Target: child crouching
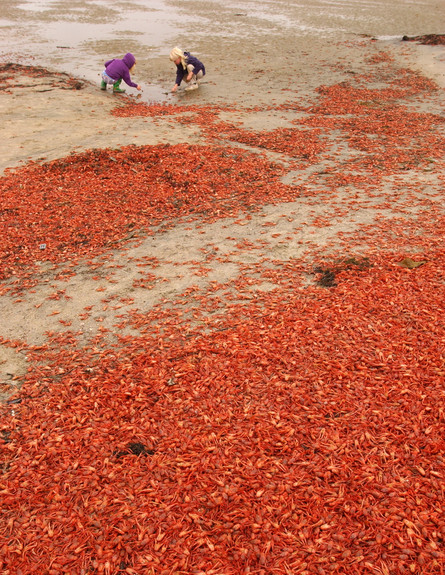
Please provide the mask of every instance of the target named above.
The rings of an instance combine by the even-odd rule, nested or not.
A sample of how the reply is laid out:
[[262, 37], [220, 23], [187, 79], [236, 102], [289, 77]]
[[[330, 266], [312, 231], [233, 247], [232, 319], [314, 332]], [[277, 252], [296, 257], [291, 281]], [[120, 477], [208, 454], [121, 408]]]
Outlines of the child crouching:
[[140, 86], [132, 81], [130, 74], [134, 69], [136, 64], [136, 60], [133, 54], [128, 53], [121, 59], [113, 59], [105, 62], [105, 69], [102, 73], [101, 89], [106, 90], [108, 85], [113, 85], [113, 93], [123, 93], [126, 91], [120, 87], [122, 80], [129, 86], [141, 90]]
[[183, 52], [180, 48], [176, 47], [170, 52], [170, 59], [176, 66], [176, 82], [171, 92], [176, 92], [181, 83], [184, 78], [188, 85], [185, 89], [188, 90], [192, 90], [198, 88], [198, 79], [202, 78], [206, 73], [204, 64], [199, 60], [188, 52]]

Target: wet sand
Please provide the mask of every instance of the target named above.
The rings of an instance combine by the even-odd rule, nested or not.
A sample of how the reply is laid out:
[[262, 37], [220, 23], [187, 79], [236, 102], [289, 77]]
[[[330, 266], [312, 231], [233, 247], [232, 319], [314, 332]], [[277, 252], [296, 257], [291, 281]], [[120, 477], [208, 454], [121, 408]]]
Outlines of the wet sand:
[[[1, 126], [0, 151], [0, 171], [21, 166], [30, 161], [45, 162], [87, 149], [166, 143], [209, 144], [197, 123], [184, 124], [169, 117], [148, 118], [144, 117], [122, 118], [111, 116], [111, 112], [120, 102], [131, 100], [197, 106], [213, 105], [232, 107], [219, 113], [222, 120], [241, 123], [244, 128], [260, 132], [293, 126], [294, 114], [279, 108], [291, 99], [306, 107], [317, 100], [319, 87], [345, 82], [370, 70], [369, 59], [384, 52], [394, 60], [396, 66], [419, 70], [442, 87], [433, 100], [415, 102], [418, 110], [443, 114], [444, 46], [432, 47], [401, 41], [402, 36], [440, 32], [445, 13], [445, 5], [428, 0], [421, 7], [403, 2], [344, 2], [310, 2], [296, 4], [283, 1], [234, 3], [163, 2], [155, 3], [88, 2], [81, 0], [60, 5], [43, 0], [11, 1], [2, 15], [2, 35], [0, 61], [48, 68], [57, 74], [38, 78], [18, 74], [11, 86], [4, 77], [0, 99]], [[22, 302], [12, 306], [13, 298], [4, 295], [0, 302], [0, 336], [33, 344], [44, 342], [47, 331], [60, 328], [60, 318], [52, 315], [52, 304], [36, 309], [36, 302], [44, 301], [57, 285], [56, 281], [42, 284]], [[124, 98], [98, 90], [99, 78], [104, 59], [133, 51], [139, 61], [133, 78], [144, 86], [142, 94], [130, 88]], [[189, 49], [205, 62], [208, 72], [198, 91], [174, 95], [169, 92], [174, 82], [174, 68], [167, 58], [173, 44]], [[88, 283], [81, 272], [71, 285], [74, 300], [64, 308], [64, 319], [76, 317], [86, 304], [96, 309], [88, 323], [76, 320], [75, 327], [92, 336], [98, 330], [95, 320], [100, 314], [100, 295], [95, 292], [96, 282]], [[192, 251], [199, 260], [202, 232], [187, 234], [187, 250], [181, 252], [184, 230], [179, 226], [159, 241], [155, 254], [161, 259], [176, 250], [178, 259], [188, 260]], [[326, 246], [336, 234], [358, 225], [347, 218], [336, 223], [325, 235], [308, 223], [308, 234], [316, 233], [318, 247]], [[9, 380], [25, 370], [24, 362], [9, 350], [3, 364], [4, 378]], [[130, 253], [118, 279], [123, 293], [129, 290], [136, 271], [132, 268]], [[255, 225], [234, 228], [232, 237], [255, 239], [261, 232], [261, 217]], [[227, 229], [211, 226], [206, 232], [222, 246], [226, 245]], [[306, 173], [289, 172], [285, 180], [290, 183], [301, 181], [320, 167], [315, 166]], [[297, 208], [302, 221], [310, 222], [311, 206], [300, 201]], [[185, 288], [184, 282], [170, 277], [168, 294], [173, 295]], [[235, 276], [237, 270], [215, 270], [215, 277], [225, 281]], [[64, 83], [69, 76], [79, 78], [81, 90], [68, 89]], [[377, 213], [363, 209], [358, 220], [370, 224]], [[295, 257], [301, 252], [290, 249], [282, 257]], [[161, 289], [152, 302], [156, 302], [166, 294]], [[110, 316], [105, 323], [111, 327], [116, 319]], [[273, 159], [286, 162], [285, 158], [272, 154]], [[427, 184], [432, 175], [421, 174]], [[69, 75], [61, 79], [58, 73]]]
[[193, 98], [200, 102], [251, 104], [280, 99], [283, 89], [311, 89], [323, 83], [326, 76], [334, 81], [342, 75], [335, 73], [339, 63], [354, 65], [354, 58], [347, 44], [365, 38], [378, 38], [380, 49], [389, 49], [402, 61], [406, 58], [413, 62], [419, 57], [419, 67], [443, 83], [445, 79], [443, 49], [400, 44], [401, 37], [408, 35], [442, 33], [445, 19], [444, 4], [428, 0], [420, 6], [399, 1], [389, 3], [385, 1], [369, 2], [361, 0], [337, 2], [315, 1], [298, 3], [279, 0], [264, 2], [205, 2], [164, 0], [131, 2], [85, 2], [53, 3], [48, 0], [13, 0], [3, 9], [1, 21], [0, 60], [40, 65], [97, 83], [104, 60], [132, 51], [138, 58], [137, 79], [144, 87], [142, 97], [145, 101], [174, 100], [169, 94], [174, 78], [172, 66], [168, 59], [169, 50], [176, 44], [197, 54], [207, 65], [208, 73], [205, 91]]
[[[0, 378], [3, 518], [0, 561], [5, 573], [211, 573], [221, 575], [301, 573], [439, 573], [443, 560], [441, 524], [443, 505], [442, 360], [444, 185], [444, 47], [402, 42], [402, 37], [443, 32], [444, 2], [333, 1], [155, 2], [12, 0], [2, 7], [0, 51], [0, 181], [9, 205], [0, 211], [1, 257], [10, 275], [0, 283]], [[138, 56], [135, 80], [144, 86], [141, 94], [129, 88], [124, 98], [98, 89], [103, 60], [129, 51]], [[171, 95], [175, 71], [167, 57], [176, 43], [203, 59], [209, 72], [198, 91]], [[112, 111], [139, 102], [172, 104], [179, 111], [173, 114], [117, 116]], [[110, 227], [119, 231], [97, 251], [76, 252], [81, 237], [87, 240]], [[191, 185], [181, 179], [180, 162], [199, 156], [200, 171]], [[137, 200], [130, 219], [119, 211], [133, 196], [153, 210], [142, 214]], [[132, 164], [135, 148], [130, 146], [151, 146], [143, 161]], [[94, 149], [82, 166], [71, 154]], [[62, 169], [41, 166], [60, 157]], [[301, 150], [286, 148], [288, 134]], [[37, 164], [35, 173], [21, 168], [30, 162]], [[314, 141], [320, 149], [312, 155], [307, 150]], [[189, 218], [180, 212], [190, 200]], [[72, 221], [78, 235], [66, 233]]]
[[[163, 127], [135, 119], [131, 125], [113, 120], [114, 129], [102, 130], [102, 124], [110, 125], [109, 112], [116, 103], [115, 96], [97, 91], [104, 60], [132, 51], [139, 62], [132, 78], [143, 86], [141, 94], [132, 88], [127, 89], [127, 96], [146, 102], [160, 102], [199, 105], [234, 105], [241, 110], [253, 107], [279, 106], [296, 95], [303, 103], [313, 97], [318, 87], [343, 81], [365, 69], [367, 57], [384, 49], [402, 66], [418, 70], [445, 88], [445, 50], [443, 46], [423, 46], [418, 43], [402, 42], [402, 36], [441, 32], [440, 26], [445, 20], [445, 6], [430, 0], [420, 8], [401, 2], [352, 2], [309, 2], [296, 4], [278, 0], [269, 2], [221, 3], [215, 1], [206, 3], [165, 1], [132, 3], [79, 1], [62, 5], [43, 0], [17, 1], [8, 2], [1, 19], [0, 61], [40, 66], [81, 79], [85, 82], [83, 92], [56, 94], [36, 85], [36, 94], [29, 96], [23, 91], [12, 99], [2, 98], [2, 136], [0, 144], [0, 170], [42, 157], [52, 159], [76, 150], [133, 143], [199, 141], [199, 136], [193, 127]], [[205, 63], [208, 71], [200, 90], [190, 93], [171, 94], [174, 78], [174, 67], [167, 57], [174, 44], [189, 49]], [[272, 114], [261, 114], [253, 127], [268, 129], [287, 123]]]

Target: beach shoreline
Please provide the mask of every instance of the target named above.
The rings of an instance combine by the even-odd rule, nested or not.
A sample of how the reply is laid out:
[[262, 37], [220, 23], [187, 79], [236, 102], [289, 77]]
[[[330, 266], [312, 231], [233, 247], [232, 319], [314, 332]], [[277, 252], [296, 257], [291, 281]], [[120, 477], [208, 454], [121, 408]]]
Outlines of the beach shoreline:
[[[277, 2], [277, 9], [283, 11], [282, 20], [275, 21], [276, 14], [247, 11], [209, 4], [206, 15], [209, 31], [243, 29], [246, 35], [234, 42], [232, 36], [204, 36], [197, 23], [189, 24], [196, 32], [198, 54], [204, 54], [208, 71], [199, 90], [191, 93], [180, 91], [177, 96], [170, 93], [175, 70], [162, 50], [141, 58], [135, 77], [146, 90], [143, 96], [131, 87], [123, 97], [99, 90], [99, 67], [96, 82], [93, 73], [86, 77], [72, 75], [73, 63], [66, 59], [66, 54], [78, 53], [78, 48], [48, 50], [43, 61], [24, 53], [8, 68], [8, 57], [15, 54], [1, 53], [2, 89], [0, 93], [0, 112], [2, 116], [0, 147], [0, 173], [5, 174], [34, 162], [41, 164], [93, 149], [118, 149], [124, 146], [191, 145], [209, 146], [208, 135], [198, 121], [187, 121], [188, 111], [215, 106], [219, 119], [258, 133], [289, 129], [305, 114], [304, 109], [320, 100], [320, 88], [351, 83], [372, 73], [377, 61], [387, 62], [389, 75], [405, 68], [434, 81], [438, 88], [435, 98], [424, 103], [418, 99], [410, 104], [420, 111], [442, 114], [444, 81], [444, 46], [432, 46], [402, 41], [402, 33], [415, 34], [419, 32], [414, 13], [407, 12], [401, 37], [390, 34], [395, 31], [378, 12], [376, 35], [354, 32], [354, 28], [366, 28], [366, 13], [355, 12], [356, 21], [335, 36], [334, 32], [319, 33], [318, 11], [308, 12], [307, 23], [313, 25], [296, 38], [288, 22], [298, 21], [299, 12]], [[30, 324], [23, 320], [34, 306], [32, 297], [20, 313], [7, 296], [1, 306], [4, 319], [0, 335], [7, 339], [18, 337], [31, 344], [44, 341], [44, 334], [58, 326], [58, 317], [33, 315], [34, 319]], [[39, 24], [28, 40], [37, 46], [42, 27], [52, 24], [67, 15], [49, 9], [38, 12], [21, 12], [12, 3], [7, 17], [16, 18], [17, 28], [7, 29], [12, 35], [21, 32], [21, 18], [35, 18]], [[117, 107], [144, 103], [178, 108], [178, 114], [123, 117], [113, 115]], [[305, 181], [318, 166], [300, 173], [288, 167], [287, 183]], [[84, 6], [76, 17], [88, 26], [94, 26], [98, 17], [105, 18], [106, 13], [88, 15]], [[269, 157], [288, 166], [290, 158], [268, 151]], [[349, 152], [347, 148], [339, 156], [339, 164], [345, 161]], [[150, 91], [144, 81], [157, 78]], [[36, 300], [45, 300], [45, 285]], [[86, 328], [95, 333], [96, 325], [91, 321]], [[157, 94], [160, 99], [150, 100], [149, 94]], [[303, 215], [311, 209], [302, 205]], [[225, 73], [230, 62], [230, 77]], [[16, 373], [7, 366], [7, 373]], [[399, 8], [394, 5], [394, 16]], [[302, 109], [295, 113], [291, 108]], [[220, 143], [230, 143], [223, 138]]]
[[[178, 114], [155, 114], [152, 118], [136, 114], [130, 118], [111, 115], [121, 107], [142, 103], [133, 89], [124, 96], [101, 92], [96, 84], [61, 73], [19, 65], [5, 65], [3, 71], [3, 88], [0, 104], [3, 121], [3, 137], [0, 143], [1, 169], [5, 175], [30, 163], [42, 164], [93, 149], [119, 149], [124, 146], [174, 146], [183, 144], [209, 146], [208, 137], [199, 122], [184, 122], [182, 117], [209, 103], [206, 97], [214, 84], [212, 77], [206, 79], [198, 91], [199, 95], [183, 93], [174, 101], [163, 104], [171, 110], [178, 106]], [[292, 100], [303, 109], [311, 102], [317, 103], [319, 86], [347, 83], [371, 70], [373, 59], [388, 61], [389, 68], [396, 70], [411, 66], [413, 71], [424, 66], [429, 77], [437, 81], [441, 74], [437, 56], [439, 52], [428, 46], [423, 50], [409, 43], [395, 44], [360, 38], [346, 44], [340, 43], [337, 47], [348, 54], [346, 65], [320, 63], [317, 79], [303, 80], [294, 87], [255, 91], [246, 91], [245, 85], [240, 92], [232, 91], [226, 105], [220, 106], [219, 118], [226, 122], [233, 122], [249, 130], [270, 132], [291, 127], [295, 114], [286, 110]], [[1, 303], [2, 316], [8, 320], [3, 323], [0, 335], [8, 340], [18, 336], [32, 345], [44, 342], [44, 334], [55, 329], [60, 318], [33, 312], [34, 298], [30, 298], [19, 313], [18, 306], [11, 306], [10, 296], [6, 296]], [[411, 104], [420, 110], [439, 114], [443, 100], [443, 89], [437, 84], [437, 98], [429, 100], [427, 109], [419, 99]], [[86, 291], [71, 311], [68, 305], [63, 315], [71, 322], [70, 316], [78, 314], [91, 295]], [[298, 173], [289, 168], [285, 180], [292, 184], [305, 181], [305, 172]], [[95, 334], [97, 326], [93, 321], [85, 323], [77, 321], [76, 325], [86, 333]], [[39, 303], [48, 296], [55, 284], [43, 285], [35, 298]], [[289, 158], [271, 153], [271, 159], [289, 164]], [[182, 232], [180, 227], [167, 244], [176, 244]], [[340, 164], [346, 160], [350, 152], [346, 149], [338, 158]], [[311, 212], [309, 207], [301, 206], [303, 220]], [[138, 273], [129, 267], [125, 273], [130, 279]], [[340, 227], [347, 231], [351, 224], [347, 219]], [[31, 314], [34, 319], [30, 324], [22, 318]], [[5, 365], [6, 373], [11, 373], [9, 358]], [[253, 75], [256, 64], [252, 61], [249, 66]], [[198, 235], [194, 241], [198, 246], [201, 240]], [[285, 74], [285, 63], [279, 75]], [[21, 374], [26, 363], [21, 362]], [[94, 305], [99, 307], [99, 297]], [[109, 317], [110, 327], [114, 320]], [[321, 238], [319, 245], [325, 244]]]
[[[443, 398], [445, 179], [443, 46], [422, 46], [397, 36], [437, 32], [443, 8], [425, 0], [435, 13], [405, 2], [312, 2], [304, 7], [285, 1], [229, 3], [157, 0], [157, 10], [174, 9], [169, 29], [150, 39], [136, 18], [159, 14], [144, 2], [56, 2], [8, 3], [9, 39], [24, 37], [0, 56], [0, 263], [0, 457], [3, 528], [0, 532], [0, 571], [6, 575], [31, 574], [227, 575], [400, 574], [440, 575], [444, 563], [443, 542], [444, 417]], [[142, 94], [128, 87], [124, 96], [99, 89], [104, 56], [131, 50], [140, 55], [134, 79], [145, 87]], [[175, 69], [168, 60], [168, 46], [175, 41], [200, 55], [209, 70], [198, 90], [171, 95]], [[78, 42], [67, 37], [70, 29], [89, 37]]]

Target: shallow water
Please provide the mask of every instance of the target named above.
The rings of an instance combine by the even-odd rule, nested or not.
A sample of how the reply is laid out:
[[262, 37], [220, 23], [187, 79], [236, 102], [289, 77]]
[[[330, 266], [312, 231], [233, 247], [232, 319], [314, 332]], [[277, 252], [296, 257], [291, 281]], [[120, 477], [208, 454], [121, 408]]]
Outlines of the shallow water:
[[165, 76], [144, 83], [143, 100], [166, 100], [170, 82], [165, 79], [173, 73], [167, 57], [171, 48], [177, 44], [196, 53], [212, 42], [223, 51], [224, 44], [243, 43], [245, 55], [249, 41], [256, 51], [263, 43], [266, 48], [271, 39], [290, 34], [297, 40], [304, 39], [305, 48], [309, 53], [322, 39], [327, 43], [362, 35], [376, 37], [386, 42], [399, 41], [403, 35], [417, 35], [429, 33], [442, 33], [445, 20], [445, 2], [404, 0], [302, 0], [295, 2], [284, 0], [224, 0], [208, 0], [204, 3], [190, 0], [23, 0], [10, 0], [2, 10], [0, 25], [0, 60], [35, 64], [65, 72], [97, 83], [105, 60], [131, 51], [137, 55], [138, 66], [144, 79], [150, 76], [155, 60], [160, 71], [165, 65]]

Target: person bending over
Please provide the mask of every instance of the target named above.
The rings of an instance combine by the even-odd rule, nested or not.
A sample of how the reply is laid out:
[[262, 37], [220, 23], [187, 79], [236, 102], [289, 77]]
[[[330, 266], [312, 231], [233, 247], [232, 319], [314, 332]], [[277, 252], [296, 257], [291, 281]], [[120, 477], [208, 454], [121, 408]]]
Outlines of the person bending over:
[[108, 85], [113, 85], [113, 93], [123, 93], [126, 91], [120, 88], [120, 85], [123, 80], [128, 86], [136, 88], [140, 91], [141, 89], [140, 85], [133, 82], [130, 75], [134, 70], [136, 63], [136, 59], [132, 53], [128, 53], [121, 59], [113, 59], [105, 62], [105, 68], [101, 75], [102, 79], [101, 84], [101, 89], [106, 90]]
[[176, 92], [183, 79], [187, 84], [185, 90], [191, 90], [199, 88], [198, 80], [202, 78], [206, 73], [204, 64], [197, 58], [191, 55], [190, 52], [183, 52], [180, 48], [176, 47], [170, 52], [170, 59], [176, 66], [176, 80], [172, 92]]

